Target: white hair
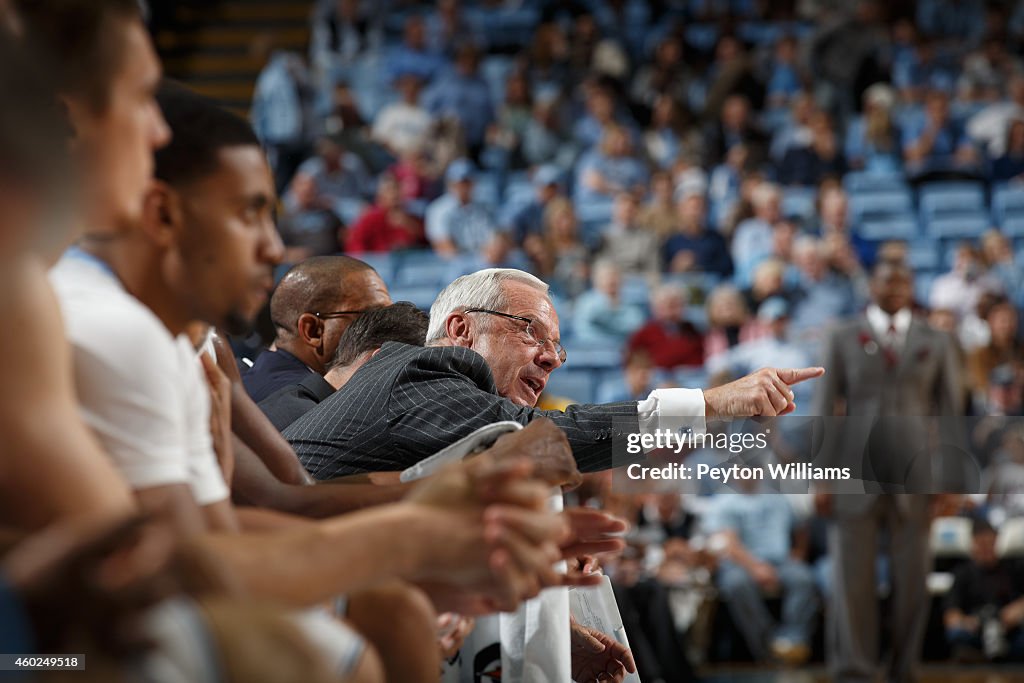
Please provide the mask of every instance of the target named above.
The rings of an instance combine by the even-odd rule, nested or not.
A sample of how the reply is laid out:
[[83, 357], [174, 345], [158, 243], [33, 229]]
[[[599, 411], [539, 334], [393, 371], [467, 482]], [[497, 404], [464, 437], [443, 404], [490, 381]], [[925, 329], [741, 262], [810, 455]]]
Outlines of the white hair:
[[451, 313], [471, 308], [479, 308], [499, 311], [508, 305], [503, 283], [514, 281], [523, 283], [533, 287], [547, 295], [549, 286], [534, 276], [521, 270], [504, 268], [492, 268], [481, 270], [458, 278], [442, 290], [430, 308], [430, 316], [426, 339], [428, 345], [447, 337], [446, 322]]

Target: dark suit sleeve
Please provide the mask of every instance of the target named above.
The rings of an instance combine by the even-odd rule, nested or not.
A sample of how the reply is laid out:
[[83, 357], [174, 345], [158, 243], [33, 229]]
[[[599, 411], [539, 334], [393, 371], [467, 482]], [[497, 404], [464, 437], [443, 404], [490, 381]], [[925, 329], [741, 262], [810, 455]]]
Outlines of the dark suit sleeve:
[[581, 471], [596, 471], [611, 468], [614, 430], [626, 426], [634, 432], [638, 429], [636, 402], [595, 405], [570, 406], [564, 413], [521, 407], [493, 392], [493, 380], [484, 360], [472, 351], [454, 352], [449, 351], [422, 355], [401, 371], [393, 388], [388, 417], [391, 439], [396, 449], [432, 454], [477, 429], [497, 421], [510, 420], [525, 425], [538, 416], [551, 418], [566, 434]]

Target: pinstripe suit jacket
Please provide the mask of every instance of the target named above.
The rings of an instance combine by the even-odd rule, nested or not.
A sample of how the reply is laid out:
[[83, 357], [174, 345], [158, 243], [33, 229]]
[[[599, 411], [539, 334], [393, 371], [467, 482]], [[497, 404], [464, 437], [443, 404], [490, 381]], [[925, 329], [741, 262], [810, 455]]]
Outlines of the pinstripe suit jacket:
[[345, 386], [288, 427], [283, 433], [310, 474], [319, 480], [366, 472], [403, 470], [483, 426], [497, 421], [512, 420], [524, 425], [537, 416], [549, 417], [565, 432], [581, 471], [596, 471], [612, 467], [613, 419], [620, 430], [638, 431], [637, 402], [571, 406], [564, 412], [524, 408], [498, 395], [491, 370], [481, 355], [463, 347], [418, 347], [388, 341], [374, 358], [357, 371]]

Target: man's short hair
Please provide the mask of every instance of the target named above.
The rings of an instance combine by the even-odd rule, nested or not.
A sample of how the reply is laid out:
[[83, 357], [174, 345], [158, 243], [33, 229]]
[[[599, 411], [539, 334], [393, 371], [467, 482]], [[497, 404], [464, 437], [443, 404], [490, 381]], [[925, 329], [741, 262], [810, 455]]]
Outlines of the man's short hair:
[[82, 97], [96, 112], [102, 112], [108, 104], [110, 85], [120, 66], [124, 50], [124, 42], [113, 28], [118, 21], [142, 21], [143, 16], [139, 0], [15, 0], [15, 5], [27, 42], [37, 50], [47, 69], [51, 70], [58, 91]]
[[304, 313], [327, 313], [345, 297], [344, 280], [350, 274], [373, 269], [369, 264], [351, 257], [340, 255], [310, 257], [292, 267], [283, 277], [275, 288], [270, 301], [270, 316], [278, 339], [295, 333], [297, 320]]
[[157, 94], [157, 101], [172, 133], [172, 137], [169, 143], [155, 152], [155, 177], [173, 186], [178, 187], [214, 173], [219, 167], [218, 153], [223, 148], [241, 146], [259, 147], [259, 142], [249, 123], [237, 115], [221, 107], [215, 102], [176, 83], [164, 81]]
[[418, 346], [424, 346], [429, 319], [427, 315], [410, 302], [398, 302], [389, 306], [364, 313], [357, 318], [341, 335], [335, 355], [326, 368], [328, 372], [336, 368], [349, 365], [366, 352], [376, 350], [386, 342], [391, 341]]
[[521, 282], [536, 288], [547, 296], [549, 286], [531, 274], [517, 269], [497, 268], [490, 268], [459, 277], [442, 291], [432, 305], [430, 311], [430, 323], [427, 334], [427, 344], [446, 338], [446, 320], [451, 313], [470, 308], [480, 308], [501, 311], [507, 304], [507, 298], [503, 285], [509, 281]]

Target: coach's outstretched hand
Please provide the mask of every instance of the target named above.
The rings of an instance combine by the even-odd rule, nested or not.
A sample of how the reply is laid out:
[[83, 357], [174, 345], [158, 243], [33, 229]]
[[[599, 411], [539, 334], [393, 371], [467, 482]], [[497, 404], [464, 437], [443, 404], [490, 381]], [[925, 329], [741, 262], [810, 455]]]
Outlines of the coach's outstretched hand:
[[729, 417], [781, 416], [791, 413], [796, 407], [791, 385], [822, 376], [826, 371], [821, 366], [797, 369], [786, 369], [764, 368], [730, 383], [704, 391], [706, 418]]

